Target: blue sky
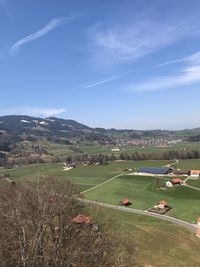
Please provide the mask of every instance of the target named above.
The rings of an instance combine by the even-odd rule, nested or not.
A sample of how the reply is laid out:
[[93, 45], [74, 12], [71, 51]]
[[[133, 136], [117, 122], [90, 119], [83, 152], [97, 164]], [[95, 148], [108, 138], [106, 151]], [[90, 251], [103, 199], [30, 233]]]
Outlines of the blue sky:
[[178, 129], [200, 127], [200, 21], [200, 0], [193, 1], [133, 0], [72, 0], [0, 0], [0, 115], [11, 114], [24, 114], [43, 117], [52, 116], [73, 119], [90, 126], [111, 128], [152, 129]]

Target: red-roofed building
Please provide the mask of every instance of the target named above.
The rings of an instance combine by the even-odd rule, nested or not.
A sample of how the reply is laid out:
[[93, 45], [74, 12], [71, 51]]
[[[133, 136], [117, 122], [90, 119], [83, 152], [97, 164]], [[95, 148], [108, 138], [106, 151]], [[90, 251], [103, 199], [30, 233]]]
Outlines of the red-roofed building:
[[126, 206], [131, 205], [131, 204], [128, 198], [124, 198], [120, 203], [120, 205]]
[[170, 182], [174, 185], [181, 184], [184, 182], [179, 178], [174, 178], [170, 180], [172, 181]]
[[158, 204], [153, 207], [155, 207], [160, 209], [164, 209], [167, 205], [168, 207], [168, 203], [164, 200], [161, 200]]

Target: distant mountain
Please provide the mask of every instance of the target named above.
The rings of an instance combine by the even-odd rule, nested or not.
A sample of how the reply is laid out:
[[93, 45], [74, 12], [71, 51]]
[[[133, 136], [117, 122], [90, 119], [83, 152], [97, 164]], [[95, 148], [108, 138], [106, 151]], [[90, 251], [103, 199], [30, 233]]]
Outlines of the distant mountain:
[[62, 119], [54, 117], [44, 118], [34, 117], [23, 115], [11, 115], [7, 116], [0, 116], [0, 131], [6, 131], [6, 133], [15, 134], [15, 137], [25, 135], [29, 137], [31, 136], [35, 138], [40, 137], [52, 138], [57, 139], [61, 138], [70, 139], [82, 139], [90, 141], [98, 141], [102, 142], [106, 141], [110, 141], [110, 137], [106, 133], [108, 131], [102, 132], [97, 130], [80, 123], [73, 120]]
[[60, 131], [64, 130], [68, 131], [75, 130], [77, 131], [82, 130], [90, 130], [89, 126], [84, 125], [73, 120], [69, 120], [61, 119], [53, 117], [45, 118], [33, 117], [22, 115], [12, 115], [8, 116], [1, 116], [0, 119], [0, 130], [17, 131], [36, 130], [40, 131], [44, 130], [53, 131]]
[[178, 140], [195, 141], [199, 141], [200, 135], [200, 128], [196, 129], [178, 131], [158, 130], [151, 130], [147, 131], [139, 130], [124, 130], [97, 128], [92, 128], [73, 120], [69, 120], [52, 117], [47, 118], [43, 118], [20, 115], [12, 115], [8, 116], [0, 116], [0, 166], [12, 167], [16, 165], [32, 163], [55, 162], [65, 159], [67, 155], [86, 153], [83, 151], [89, 151], [85, 154], [89, 153], [90, 149], [82, 150], [82, 147], [86, 147], [98, 144], [103, 145], [102, 147], [122, 146], [132, 144], [136, 144], [140, 145], [144, 144], [153, 145], [170, 143], [174, 144]]
[[51, 137], [49, 136], [68, 138], [72, 139], [75, 138], [84, 139], [92, 141], [109, 141], [114, 140], [120, 138], [137, 139], [141, 139], [145, 138], [149, 139], [156, 138], [188, 138], [188, 137], [200, 134], [200, 128], [192, 129], [188, 129], [176, 131], [162, 130], [128, 130], [126, 129], [122, 130], [112, 129], [96, 128], [92, 128], [73, 120], [67, 119], [63, 119], [54, 117], [44, 118], [34, 117], [23, 115], [10, 115], [8, 116], [0, 116], [0, 130], [5, 131], [19, 135], [24, 134], [29, 135]]

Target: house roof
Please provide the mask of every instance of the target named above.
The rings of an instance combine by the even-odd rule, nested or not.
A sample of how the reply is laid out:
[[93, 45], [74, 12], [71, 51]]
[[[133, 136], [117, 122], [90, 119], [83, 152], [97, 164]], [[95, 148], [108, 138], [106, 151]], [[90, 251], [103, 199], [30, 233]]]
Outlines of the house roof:
[[148, 173], [153, 174], [167, 174], [169, 172], [169, 168], [165, 167], [142, 167], [138, 169], [138, 172]]
[[126, 198], [122, 200], [122, 204], [128, 204], [129, 203], [129, 199], [127, 198]]
[[167, 201], [163, 200], [162, 200], [158, 203], [161, 204], [164, 206], [168, 205]]
[[72, 219], [72, 222], [80, 224], [90, 224], [91, 222], [91, 217], [83, 215], [80, 215], [76, 216], [76, 217]]
[[200, 174], [200, 170], [191, 170], [191, 174]]
[[175, 178], [171, 179], [172, 183], [181, 183], [183, 181], [179, 178]]

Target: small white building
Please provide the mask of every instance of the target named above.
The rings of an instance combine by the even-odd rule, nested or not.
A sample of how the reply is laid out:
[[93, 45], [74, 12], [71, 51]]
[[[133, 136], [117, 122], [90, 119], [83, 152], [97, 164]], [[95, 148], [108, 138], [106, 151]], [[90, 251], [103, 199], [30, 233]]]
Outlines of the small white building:
[[120, 150], [120, 148], [118, 147], [114, 148], [112, 148], [111, 151], [114, 152], [119, 152]]
[[173, 184], [169, 181], [167, 181], [165, 185], [167, 186], [165, 187], [172, 188], [173, 186]]

